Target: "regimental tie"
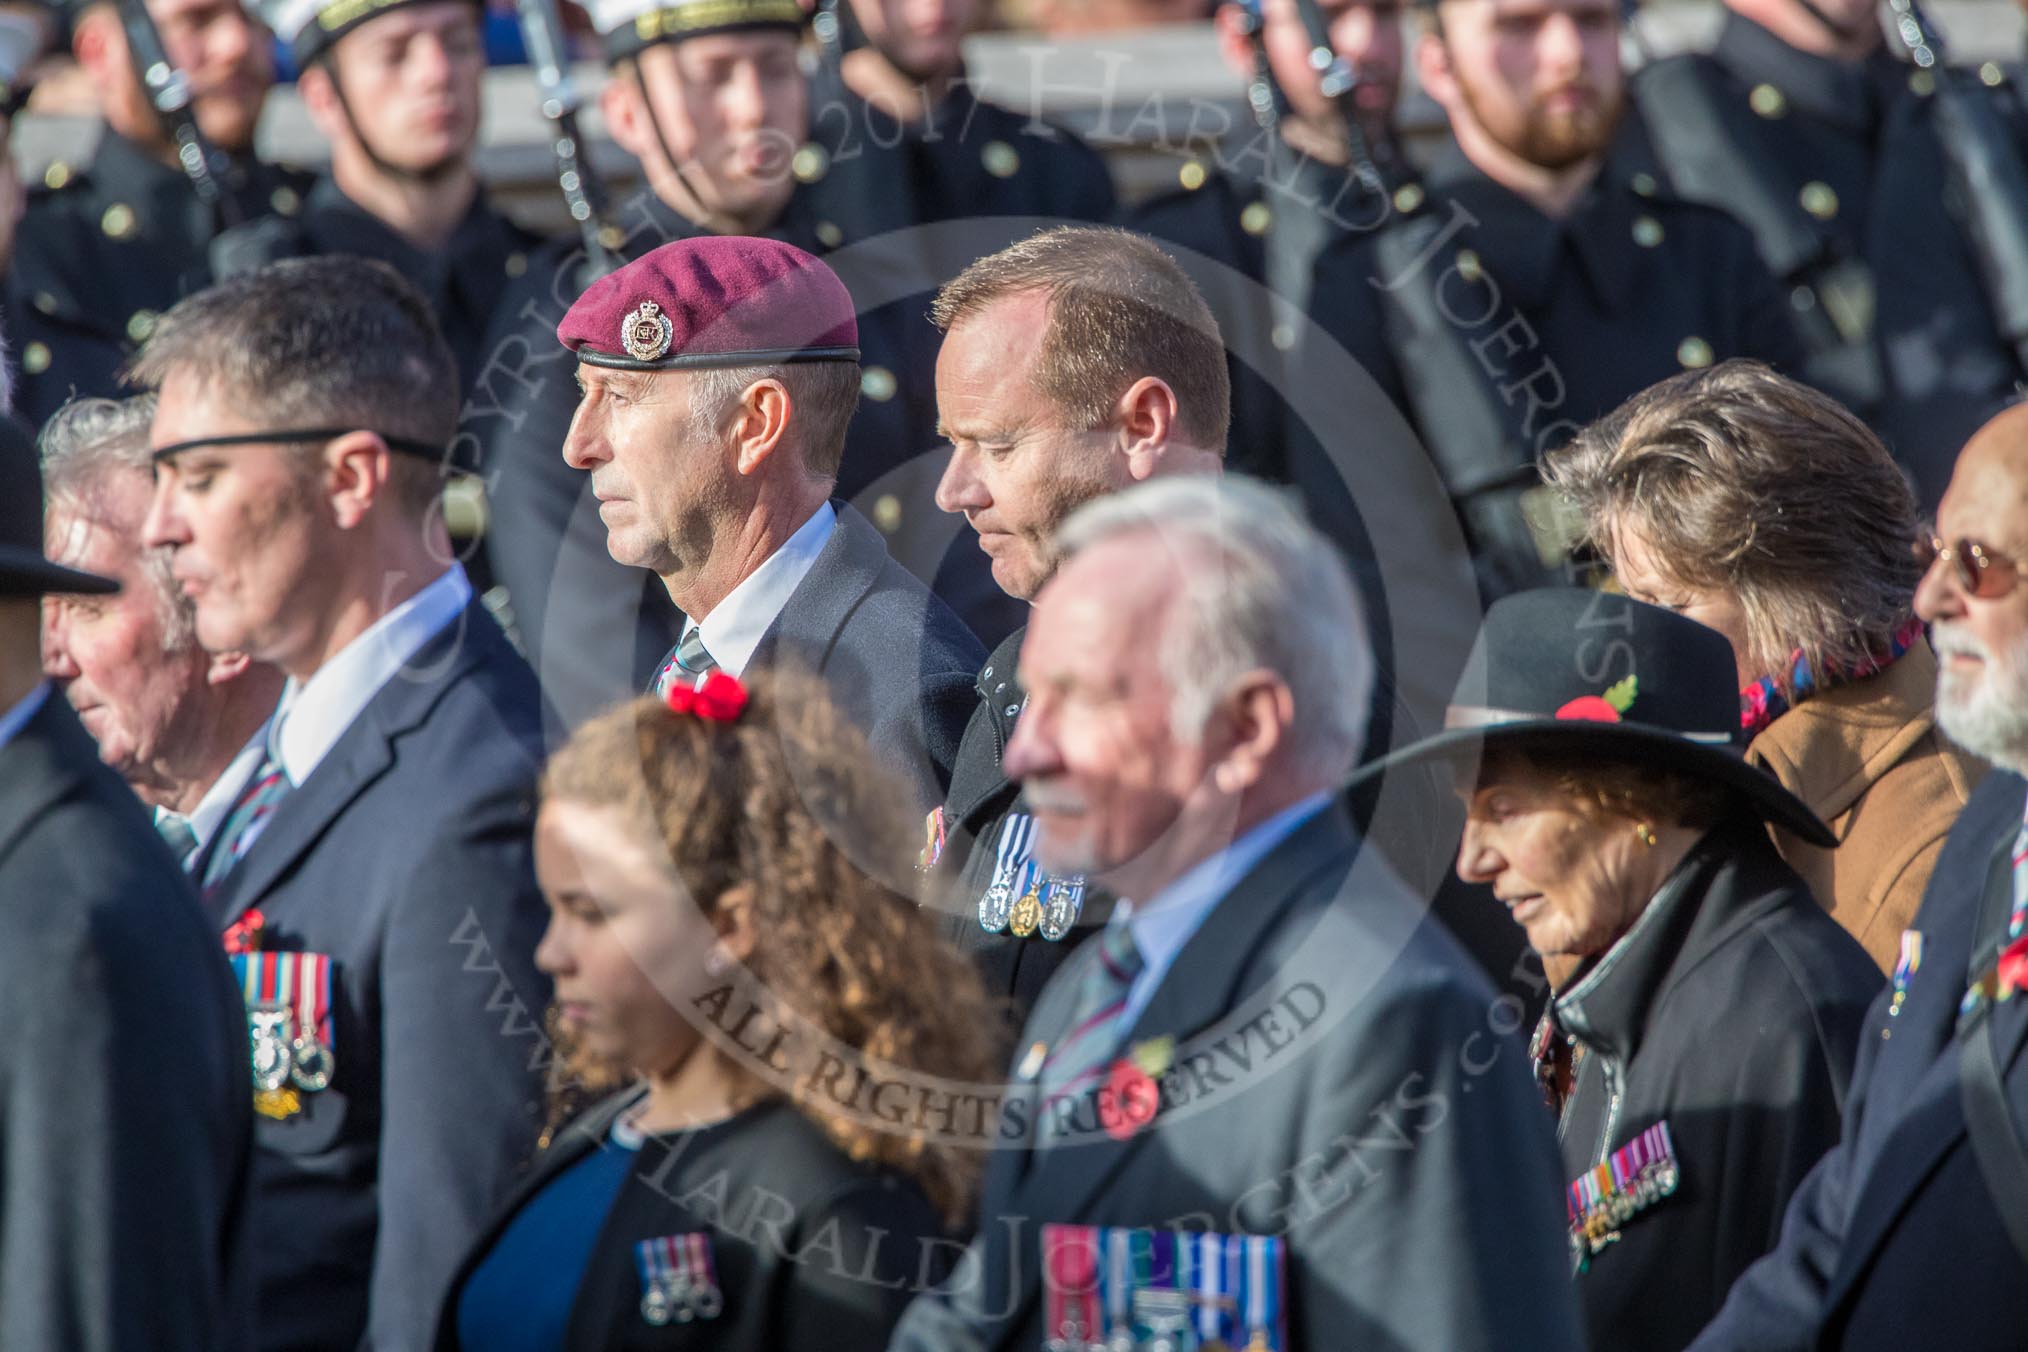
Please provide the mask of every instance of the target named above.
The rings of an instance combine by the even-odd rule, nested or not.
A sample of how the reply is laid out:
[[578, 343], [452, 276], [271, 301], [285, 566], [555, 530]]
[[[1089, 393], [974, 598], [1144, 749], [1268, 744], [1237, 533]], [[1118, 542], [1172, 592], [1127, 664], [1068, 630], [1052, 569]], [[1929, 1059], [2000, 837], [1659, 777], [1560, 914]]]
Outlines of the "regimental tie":
[[187, 816], [165, 808], [157, 808], [155, 815], [154, 826], [179, 863], [187, 867], [191, 854], [196, 850], [198, 843], [194, 828]]
[[2021, 937], [2028, 925], [2028, 804], [2024, 804], [2023, 824], [2015, 839], [2012, 855], [2012, 901], [2006, 938], [2009, 943]]
[[249, 850], [281, 802], [294, 787], [274, 748], [275, 740], [272, 736], [266, 757], [224, 820], [216, 844], [207, 860], [201, 889], [206, 896], [214, 892], [230, 871]]
[[700, 625], [692, 624], [677, 645], [666, 655], [651, 684], [651, 693], [663, 696], [676, 679], [685, 678], [695, 681], [720, 666], [705, 647]]
[[1039, 1073], [1045, 1115], [1058, 1100], [1074, 1098], [1103, 1076], [1124, 1032], [1123, 1017], [1132, 985], [1145, 964], [1126, 923], [1114, 922], [1103, 931], [1095, 947], [1097, 960], [1087, 970], [1070, 1028], [1046, 1057]]

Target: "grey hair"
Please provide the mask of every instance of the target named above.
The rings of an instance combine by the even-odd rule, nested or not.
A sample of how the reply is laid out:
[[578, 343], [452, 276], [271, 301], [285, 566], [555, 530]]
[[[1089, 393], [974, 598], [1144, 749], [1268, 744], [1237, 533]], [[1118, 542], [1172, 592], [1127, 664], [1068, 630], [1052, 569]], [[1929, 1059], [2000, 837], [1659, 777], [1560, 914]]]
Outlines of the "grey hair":
[[1166, 626], [1155, 656], [1172, 690], [1171, 723], [1180, 737], [1198, 737], [1217, 702], [1243, 673], [1260, 667], [1276, 672], [1291, 691], [1295, 709], [1291, 754], [1296, 768], [1326, 787], [1349, 775], [1362, 749], [1375, 679], [1375, 662], [1362, 604], [1344, 560], [1283, 492], [1238, 476], [1183, 475], [1156, 478], [1125, 491], [1097, 498], [1072, 513], [1057, 533], [1057, 545], [1066, 559], [1103, 541], [1139, 534], [1149, 535], [1176, 559], [1183, 577], [1175, 619]]
[[[84, 520], [98, 515], [93, 501], [110, 479], [123, 474], [150, 481], [153, 471], [149, 434], [157, 397], [149, 393], [125, 399], [75, 398], [65, 404], [46, 422], [38, 441], [46, 508], [50, 513], [60, 510]], [[173, 582], [168, 551], [136, 544], [141, 567], [154, 595], [163, 636], [163, 652], [172, 654], [184, 651], [195, 641], [194, 605]]]
[[687, 391], [692, 428], [702, 437], [713, 438], [722, 431], [744, 391], [762, 380], [776, 380], [786, 387], [796, 410], [791, 420], [798, 427], [794, 444], [800, 448], [805, 468], [812, 474], [835, 479], [839, 473], [847, 430], [859, 400], [861, 373], [857, 364], [841, 362], [815, 362], [732, 368], [703, 368], [694, 372]]

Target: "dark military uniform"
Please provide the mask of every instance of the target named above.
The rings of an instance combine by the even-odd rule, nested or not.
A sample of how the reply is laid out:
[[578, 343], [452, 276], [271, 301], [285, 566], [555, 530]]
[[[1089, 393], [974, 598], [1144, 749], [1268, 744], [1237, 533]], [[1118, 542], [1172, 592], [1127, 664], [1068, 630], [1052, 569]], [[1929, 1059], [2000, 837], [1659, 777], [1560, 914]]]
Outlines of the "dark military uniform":
[[2023, 372], [2014, 350], [1999, 336], [1963, 221], [1962, 200], [1941, 143], [1931, 98], [1934, 77], [1880, 52], [1862, 62], [1841, 62], [1800, 52], [1751, 21], [1729, 11], [1712, 52], [1660, 60], [1637, 76], [1633, 87], [1659, 174], [1683, 195], [1732, 210], [1753, 227], [1764, 257], [1783, 284], [1813, 351], [1802, 374], [1868, 417], [1913, 476], [1926, 505], [1940, 498], [1957, 452], [1972, 432], [2009, 399]]
[[441, 248], [421, 249], [348, 197], [327, 174], [316, 181], [294, 217], [267, 217], [223, 233], [212, 252], [219, 274], [255, 268], [278, 259], [328, 254], [351, 254], [387, 263], [401, 273], [429, 301], [440, 328], [457, 359], [464, 389], [469, 390], [483, 361], [483, 344], [494, 310], [505, 292], [505, 283], [527, 271], [531, 254], [543, 243], [540, 238], [493, 209], [481, 189], [466, 214]]
[[[568, 466], [560, 454], [578, 403], [574, 358], [558, 341], [555, 329], [592, 279], [581, 242], [572, 236], [544, 246], [501, 298], [464, 413], [457, 452], [482, 466], [489, 502], [488, 554], [494, 578], [506, 587], [519, 639], [558, 709], [572, 722], [602, 707], [618, 692], [642, 689], [680, 632], [681, 618], [654, 575], [612, 561], [585, 474]], [[894, 462], [895, 448], [913, 445], [909, 402], [898, 398], [899, 328], [911, 316], [890, 304], [859, 316], [863, 396], [848, 437], [844, 468]], [[624, 235], [617, 261], [628, 262], [665, 243], [702, 234], [696, 225], [647, 191], [616, 209], [612, 225]], [[821, 255], [825, 239], [846, 240], [839, 218], [810, 184], [799, 188], [768, 235]], [[895, 513], [876, 506], [868, 515], [884, 530], [891, 530]], [[840, 270], [849, 287], [855, 276]]]
[[[1235, 471], [1310, 488], [1304, 466], [1291, 462], [1287, 403], [1274, 389], [1272, 359], [1295, 344], [1298, 329], [1287, 317], [1275, 314], [1262, 287], [1307, 312], [1315, 264], [1322, 253], [1345, 236], [1375, 229], [1391, 215], [1392, 206], [1366, 190], [1350, 168], [1320, 163], [1255, 128], [1222, 141], [1209, 157], [1191, 157], [1178, 168], [1178, 189], [1157, 196], [1122, 214], [1121, 224], [1198, 253], [1229, 272], [1206, 270], [1187, 257], [1183, 261], [1217, 316], [1228, 345], [1233, 387], [1233, 413], [1227, 465]], [[1395, 195], [1407, 205], [1421, 201], [1421, 188], [1404, 184]]]
[[[52, 165], [41, 188], [31, 189], [6, 286], [7, 321], [21, 378], [15, 392], [15, 412], [37, 426], [72, 395], [120, 395], [116, 373], [148, 335], [159, 313], [210, 281], [207, 250], [219, 227], [181, 170], [108, 129], [103, 134], [88, 169], [75, 171]], [[234, 194], [244, 218], [297, 212], [311, 179], [305, 174], [253, 161], [243, 165], [243, 180]]]
[[[1312, 312], [1322, 331], [1351, 353], [1415, 426], [1456, 491], [1446, 454], [1445, 425], [1460, 404], [1482, 397], [1501, 401], [1500, 414], [1537, 455], [1564, 443], [1573, 432], [1661, 378], [1730, 357], [1753, 357], [1793, 373], [1804, 355], [1785, 303], [1744, 228], [1716, 209], [1681, 202], [1611, 161], [1563, 220], [1554, 220], [1481, 173], [1453, 146], [1439, 155], [1426, 181], [1430, 199], [1421, 210], [1374, 234], [1345, 240], [1320, 260]], [[1459, 355], [1476, 388], [1431, 378], [1433, 356]], [[1418, 316], [1414, 296], [1434, 298]]]
[[994, 882], [1003, 833], [1022, 817], [1019, 788], [1005, 776], [1001, 760], [1026, 698], [1015, 674], [1026, 627], [1015, 631], [991, 654], [977, 681], [979, 704], [968, 721], [954, 764], [947, 803], [929, 822], [922, 865], [942, 880], [943, 932], [979, 968], [990, 996], [1010, 1002], [1011, 1027], [1018, 1030], [1051, 975], [1078, 945], [1103, 926], [1111, 911], [1106, 899], [1087, 893], [1075, 925], [1061, 937], [1051, 941], [1038, 931], [1024, 938], [1008, 930], [990, 931], [981, 924], [979, 903]]

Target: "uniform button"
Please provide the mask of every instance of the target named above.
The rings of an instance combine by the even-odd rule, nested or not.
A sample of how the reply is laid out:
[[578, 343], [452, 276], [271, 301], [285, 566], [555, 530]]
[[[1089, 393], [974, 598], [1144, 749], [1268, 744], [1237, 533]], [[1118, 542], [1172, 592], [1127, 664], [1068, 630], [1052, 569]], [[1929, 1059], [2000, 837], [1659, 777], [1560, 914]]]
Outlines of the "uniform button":
[[124, 239], [131, 235], [135, 227], [135, 212], [128, 204], [116, 202], [107, 208], [101, 217], [101, 227], [104, 234], [110, 238], [117, 240]]
[[1420, 185], [1410, 183], [1398, 188], [1393, 195], [1393, 204], [1396, 210], [1404, 215], [1413, 213], [1419, 209], [1426, 199], [1426, 194]]
[[1008, 718], [1013, 718], [1019, 713], [1019, 706], [1016, 704], [1008, 704], [1004, 710], [1004, 715]]
[[1263, 235], [1269, 228], [1272, 218], [1272, 212], [1264, 202], [1255, 202], [1247, 205], [1240, 213], [1239, 222], [1243, 231], [1251, 235], [1258, 236]]
[[1641, 215], [1634, 220], [1632, 227], [1632, 237], [1639, 246], [1651, 249], [1661, 245], [1665, 236], [1664, 228], [1656, 218], [1648, 215]]
[[829, 160], [828, 153], [820, 145], [809, 143], [799, 148], [792, 157], [791, 170], [797, 180], [805, 184], [812, 184], [822, 179], [828, 171]]
[[280, 215], [292, 217], [299, 212], [301, 205], [300, 195], [291, 187], [285, 185], [276, 188], [270, 195], [270, 204], [273, 210]]
[[1807, 213], [1820, 220], [1828, 221], [1836, 216], [1839, 206], [1837, 194], [1830, 186], [1820, 181], [1809, 181], [1799, 191], [1799, 202]]
[[982, 680], [990, 680], [993, 675], [993, 668], [989, 665], [982, 670], [981, 677]]
[[38, 292], [33, 298], [32, 303], [35, 309], [45, 315], [54, 315], [58, 307], [58, 302], [55, 296], [47, 292]]
[[862, 373], [861, 389], [864, 396], [877, 402], [884, 402], [894, 397], [898, 384], [891, 371], [881, 365], [868, 365]]
[[1683, 339], [1679, 345], [1676, 354], [1680, 364], [1687, 369], [1699, 369], [1709, 366], [1715, 357], [1709, 343], [1699, 337], [1693, 335]]
[[1294, 327], [1287, 323], [1276, 323], [1271, 327], [1270, 336], [1271, 343], [1278, 351], [1287, 352], [1294, 348], [1297, 336]]
[[892, 534], [902, 525], [903, 512], [902, 505], [898, 497], [892, 494], [884, 494], [874, 503], [873, 516], [874, 523], [883, 533]]
[[994, 692], [996, 695], [1004, 693], [1007, 687], [1007, 682], [1001, 682], [996, 684]]
[[1978, 70], [1979, 78], [1986, 86], [1997, 88], [2005, 82], [2005, 74], [2001, 66], [1996, 63], [1989, 61], [1981, 64]]
[[1637, 195], [1644, 197], [1654, 197], [1658, 187], [1655, 177], [1645, 172], [1639, 172], [1632, 175], [1630, 179], [1630, 186]]
[[1800, 313], [1806, 313], [1814, 309], [1817, 303], [1813, 290], [1808, 285], [1798, 285], [1790, 292], [1790, 301], [1793, 309]]
[[1004, 179], [1013, 177], [1020, 170], [1020, 157], [1014, 148], [1005, 141], [994, 140], [986, 143], [981, 150], [981, 162], [988, 172], [994, 176]]
[[815, 227], [814, 233], [819, 242], [827, 248], [835, 248], [843, 242], [844, 234], [841, 227], [830, 221], [819, 221]]
[[145, 309], [134, 311], [126, 323], [126, 332], [129, 338], [137, 344], [146, 342], [156, 325], [158, 317], [155, 312]]
[[72, 169], [65, 161], [55, 160], [48, 165], [43, 176], [44, 186], [51, 190], [62, 189], [72, 178]]
[[1200, 161], [1193, 159], [1181, 166], [1178, 173], [1179, 181], [1185, 190], [1195, 191], [1201, 188], [1207, 180], [1207, 173], [1204, 166]]
[[1763, 83], [1754, 86], [1748, 97], [1749, 104], [1753, 112], [1764, 118], [1773, 119], [1783, 116], [1786, 111], [1786, 100], [1781, 90], [1771, 84]]
[[1481, 261], [1475, 251], [1468, 249], [1460, 249], [1456, 255], [1454, 264], [1460, 276], [1468, 283], [1476, 283], [1484, 278], [1484, 270]]
[[621, 250], [625, 242], [625, 235], [619, 227], [612, 225], [608, 225], [601, 228], [598, 234], [598, 239], [601, 246], [609, 252], [617, 253]]
[[1909, 76], [1909, 89], [1919, 96], [1926, 97], [1935, 92], [1935, 78], [1932, 72], [1925, 70], [1916, 70]]
[[21, 361], [23, 371], [28, 374], [39, 374], [47, 370], [51, 362], [51, 351], [47, 345], [39, 341], [32, 341], [24, 346]]
[[509, 254], [504, 261], [504, 271], [506, 276], [510, 278], [519, 278], [526, 273], [528, 266], [528, 257], [523, 251], [514, 251]]

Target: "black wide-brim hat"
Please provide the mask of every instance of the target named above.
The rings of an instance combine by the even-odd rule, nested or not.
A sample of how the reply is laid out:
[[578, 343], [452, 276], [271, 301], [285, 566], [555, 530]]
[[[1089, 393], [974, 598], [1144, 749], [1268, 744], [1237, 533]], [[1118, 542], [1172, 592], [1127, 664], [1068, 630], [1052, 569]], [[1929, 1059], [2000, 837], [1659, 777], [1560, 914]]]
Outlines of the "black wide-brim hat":
[[43, 493], [39, 461], [33, 440], [27, 429], [12, 416], [0, 412], [0, 596], [19, 597], [59, 593], [106, 594], [119, 591], [118, 583], [110, 579], [59, 565], [46, 558], [43, 551]]
[[1542, 749], [1659, 769], [1724, 788], [1762, 817], [1821, 847], [1835, 847], [1838, 839], [1815, 813], [1773, 776], [1744, 760], [1735, 655], [1724, 635], [1670, 611], [1615, 594], [1576, 588], [1547, 588], [1510, 595], [1489, 608], [1443, 730], [1364, 766], [1352, 780], [1355, 786], [1397, 767], [1440, 759], [1473, 759], [1495, 748]]

